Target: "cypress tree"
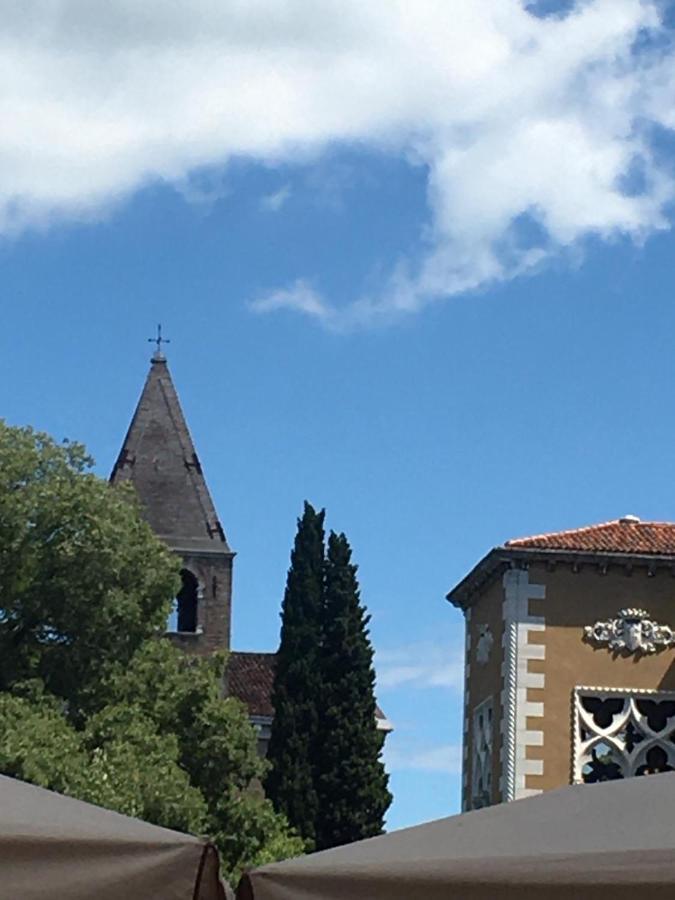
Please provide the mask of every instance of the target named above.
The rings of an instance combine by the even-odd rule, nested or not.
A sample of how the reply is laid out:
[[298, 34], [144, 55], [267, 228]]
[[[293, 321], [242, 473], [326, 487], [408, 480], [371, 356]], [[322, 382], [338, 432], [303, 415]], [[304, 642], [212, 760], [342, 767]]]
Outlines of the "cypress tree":
[[316, 763], [316, 788], [318, 796], [318, 814], [316, 824], [316, 849], [325, 849], [380, 834], [383, 829], [385, 813], [392, 799], [387, 786], [388, 778], [380, 758], [383, 740], [376, 727], [374, 685], [373, 651], [367, 627], [370, 619], [360, 601], [357, 567], [351, 563], [351, 550], [345, 535], [331, 532], [328, 543], [325, 578], [322, 672], [323, 684]]
[[280, 645], [277, 657], [272, 697], [274, 716], [268, 752], [270, 767], [264, 789], [278, 811], [285, 814], [289, 822], [310, 845], [314, 845], [318, 803], [315, 782], [314, 760], [318, 729], [318, 713], [319, 709], [324, 559], [324, 511], [317, 512], [305, 501], [303, 517], [299, 520], [283, 601]]

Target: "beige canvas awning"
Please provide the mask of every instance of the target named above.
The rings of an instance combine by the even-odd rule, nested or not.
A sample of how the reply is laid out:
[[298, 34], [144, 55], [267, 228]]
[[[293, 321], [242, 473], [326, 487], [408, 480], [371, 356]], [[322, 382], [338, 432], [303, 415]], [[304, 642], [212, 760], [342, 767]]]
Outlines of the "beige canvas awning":
[[439, 900], [598, 900], [653, 900], [675, 896], [675, 772], [600, 784], [572, 786], [527, 799], [447, 818], [343, 847], [256, 869], [243, 878], [238, 891], [239, 900]]
[[197, 838], [155, 826], [0, 775], [0, 897], [9, 900], [223, 900], [225, 893], [218, 874], [218, 856], [213, 847]]

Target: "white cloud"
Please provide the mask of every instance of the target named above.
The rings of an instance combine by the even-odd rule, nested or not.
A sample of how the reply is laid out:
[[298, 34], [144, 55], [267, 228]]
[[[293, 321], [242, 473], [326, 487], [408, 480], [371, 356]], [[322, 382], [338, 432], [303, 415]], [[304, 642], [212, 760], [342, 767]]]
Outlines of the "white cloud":
[[410, 770], [440, 773], [455, 775], [461, 772], [462, 749], [460, 745], [446, 744], [429, 747], [421, 747], [414, 745], [406, 749], [393, 746], [386, 744], [384, 754], [384, 759], [387, 770], [392, 772], [397, 771]]
[[421, 689], [431, 687], [448, 689], [459, 691], [463, 688], [464, 669], [463, 650], [457, 646], [421, 642], [408, 644], [403, 648], [386, 651], [378, 651], [376, 656], [377, 684], [379, 692], [404, 686]]
[[[675, 62], [644, 35], [661, 36], [658, 0], [579, 0], [570, 15], [537, 19], [520, 0], [289, 0], [176, 0], [108, 0], [26, 0], [5, 6], [0, 37], [0, 232], [7, 234], [32, 226], [42, 227], [62, 217], [90, 218], [104, 214], [118, 201], [152, 179], [184, 186], [191, 172], [243, 157], [273, 165], [309, 162], [336, 145], [356, 142], [417, 161], [428, 168], [429, 225], [424, 258], [399, 262], [381, 290], [346, 307], [333, 307], [299, 282], [253, 304], [258, 311], [293, 307], [337, 328], [416, 310], [433, 301], [524, 272], [589, 235], [642, 238], [669, 225], [664, 210], [674, 194], [674, 177], [652, 153], [650, 127], [675, 128]], [[642, 171], [643, 190], [630, 194], [621, 186], [635, 168]], [[533, 243], [522, 238], [523, 216], [536, 222], [541, 236]], [[639, 59], [633, 48], [642, 36]]]
[[299, 279], [289, 287], [273, 291], [252, 301], [249, 306], [256, 312], [261, 313], [282, 310], [290, 310], [299, 312], [322, 321], [328, 321], [333, 318], [334, 312], [326, 303], [322, 297], [304, 280]]
[[290, 198], [292, 192], [289, 184], [286, 184], [273, 193], [264, 196], [261, 200], [261, 208], [266, 211], [275, 212], [279, 211], [286, 203]]

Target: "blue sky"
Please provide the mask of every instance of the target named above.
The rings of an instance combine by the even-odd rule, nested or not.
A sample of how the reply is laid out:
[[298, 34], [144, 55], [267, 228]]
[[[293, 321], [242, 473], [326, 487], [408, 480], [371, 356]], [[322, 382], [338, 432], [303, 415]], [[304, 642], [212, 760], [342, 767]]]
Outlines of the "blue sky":
[[156, 322], [165, 325], [170, 366], [228, 538], [236, 552], [233, 645], [238, 649], [274, 649], [290, 545], [304, 498], [327, 509], [327, 526], [346, 532], [353, 546], [377, 652], [379, 699], [396, 729], [386, 748], [395, 800], [388, 820], [393, 828], [458, 810], [463, 621], [443, 596], [486, 551], [510, 537], [601, 521], [629, 513], [656, 520], [675, 519], [675, 490], [672, 485], [675, 304], [673, 215], [675, 77], [667, 6], [634, 0], [538, 5], [539, 19], [514, 0], [457, 0], [452, 22], [445, 3], [314, 3], [223, 5], [207, 0], [170, 7], [147, 0], [142, 15], [124, 0], [108, 3], [106, 22], [92, 21], [85, 3], [34, 1], [9, 18], [0, 48], [9, 86], [0, 107], [14, 124], [0, 138], [0, 267], [4, 318], [0, 339], [0, 411], [6, 419], [86, 442], [104, 476], [113, 464], [146, 374]]

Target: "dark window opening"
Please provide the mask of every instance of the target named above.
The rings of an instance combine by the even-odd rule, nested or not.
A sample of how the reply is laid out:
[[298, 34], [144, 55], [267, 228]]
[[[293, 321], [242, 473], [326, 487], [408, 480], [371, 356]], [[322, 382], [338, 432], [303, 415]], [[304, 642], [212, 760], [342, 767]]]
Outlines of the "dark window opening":
[[196, 578], [189, 570], [181, 569], [182, 586], [176, 598], [177, 612], [177, 632], [197, 632], [198, 592], [198, 582]]

